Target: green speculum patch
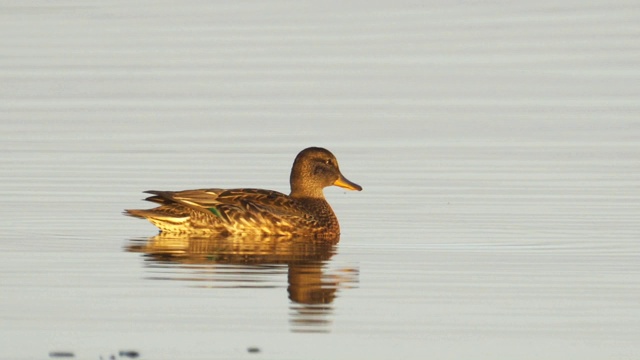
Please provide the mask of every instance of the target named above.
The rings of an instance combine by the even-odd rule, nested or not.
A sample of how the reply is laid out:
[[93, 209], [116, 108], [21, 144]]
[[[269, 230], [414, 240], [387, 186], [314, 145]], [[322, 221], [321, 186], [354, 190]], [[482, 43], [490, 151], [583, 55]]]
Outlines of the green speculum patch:
[[222, 216], [222, 215], [218, 209], [214, 207], [209, 208], [207, 209], [212, 212], [215, 215], [221, 218]]

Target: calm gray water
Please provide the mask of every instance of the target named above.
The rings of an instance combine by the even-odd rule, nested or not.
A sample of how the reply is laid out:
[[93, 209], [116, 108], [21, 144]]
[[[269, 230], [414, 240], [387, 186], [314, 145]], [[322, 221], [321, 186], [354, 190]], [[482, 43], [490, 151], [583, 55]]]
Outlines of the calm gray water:
[[[0, 359], [48, 359], [70, 354], [79, 359], [127, 358], [137, 354], [141, 359], [425, 359], [634, 359], [640, 357], [640, 102], [640, 9], [634, 1], [457, 2], [316, 4], [293, 2], [227, 4], [205, 1], [129, 3], [112, 1], [0, 3], [0, 231]], [[335, 153], [347, 178], [365, 187], [361, 193], [332, 188], [324, 191], [340, 219], [343, 234], [338, 245], [267, 241], [225, 242], [197, 239], [158, 238], [152, 224], [120, 215], [124, 208], [144, 207], [142, 190], [176, 190], [206, 187], [260, 187], [287, 192], [289, 171], [295, 154], [307, 146], [325, 146]]]

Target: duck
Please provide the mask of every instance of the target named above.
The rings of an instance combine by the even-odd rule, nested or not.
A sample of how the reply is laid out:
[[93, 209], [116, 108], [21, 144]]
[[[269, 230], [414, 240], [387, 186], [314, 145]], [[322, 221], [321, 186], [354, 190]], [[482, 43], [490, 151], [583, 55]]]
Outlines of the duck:
[[149, 190], [144, 192], [153, 195], [144, 199], [160, 205], [151, 209], [124, 209], [125, 215], [146, 219], [158, 228], [161, 234], [211, 236], [242, 236], [246, 235], [261, 236], [310, 236], [316, 238], [334, 238], [340, 236], [340, 226], [336, 215], [324, 196], [323, 189], [329, 186], [336, 186], [351, 190], [362, 191], [361, 186], [348, 180], [340, 171], [337, 159], [329, 150], [319, 147], [309, 147], [299, 152], [294, 161], [290, 175], [290, 191], [289, 195], [277, 191], [251, 188], [220, 189], [216, 188], [175, 191], [165, 191]]

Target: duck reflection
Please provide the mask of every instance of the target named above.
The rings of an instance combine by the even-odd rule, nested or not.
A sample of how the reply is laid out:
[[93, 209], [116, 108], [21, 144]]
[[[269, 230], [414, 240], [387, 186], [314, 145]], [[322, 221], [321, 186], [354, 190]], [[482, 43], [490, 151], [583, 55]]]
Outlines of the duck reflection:
[[[324, 239], [261, 237], [257, 238], [201, 237], [183, 237], [161, 235], [146, 239], [133, 239], [126, 247], [126, 251], [143, 253], [147, 266], [169, 268], [177, 265], [180, 271], [152, 278], [203, 282], [203, 287], [262, 288], [278, 287], [279, 277], [286, 272], [288, 297], [291, 301], [290, 308], [290, 318], [291, 330], [295, 332], [330, 332], [333, 303], [338, 289], [352, 287], [358, 280], [358, 268], [337, 269], [329, 269], [330, 260], [336, 253], [337, 238], [328, 241]], [[186, 268], [189, 272], [188, 278], [182, 277]]]

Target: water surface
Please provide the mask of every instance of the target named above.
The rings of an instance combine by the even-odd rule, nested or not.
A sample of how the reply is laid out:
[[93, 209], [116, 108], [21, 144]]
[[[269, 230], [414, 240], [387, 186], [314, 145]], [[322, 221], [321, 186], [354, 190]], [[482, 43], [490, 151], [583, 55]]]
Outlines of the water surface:
[[[0, 359], [50, 358], [66, 352], [84, 360], [137, 354], [146, 359], [263, 358], [267, 359], [392, 358], [618, 359], [640, 357], [640, 262], [640, 174], [640, 90], [638, 9], [633, 2], [456, 3], [433, 1], [419, 5], [378, 3], [307, 5], [287, 2], [223, 5], [204, 1], [136, 3], [70, 1], [56, 4], [0, 5], [0, 168], [1, 208]], [[290, 167], [296, 153], [307, 146], [325, 146], [335, 153], [345, 176], [364, 187], [362, 193], [333, 188], [324, 191], [341, 221], [342, 234], [338, 244], [256, 239], [247, 242], [157, 237], [153, 225], [121, 215], [122, 209], [144, 207], [142, 190], [214, 187], [258, 187], [287, 192]]]

